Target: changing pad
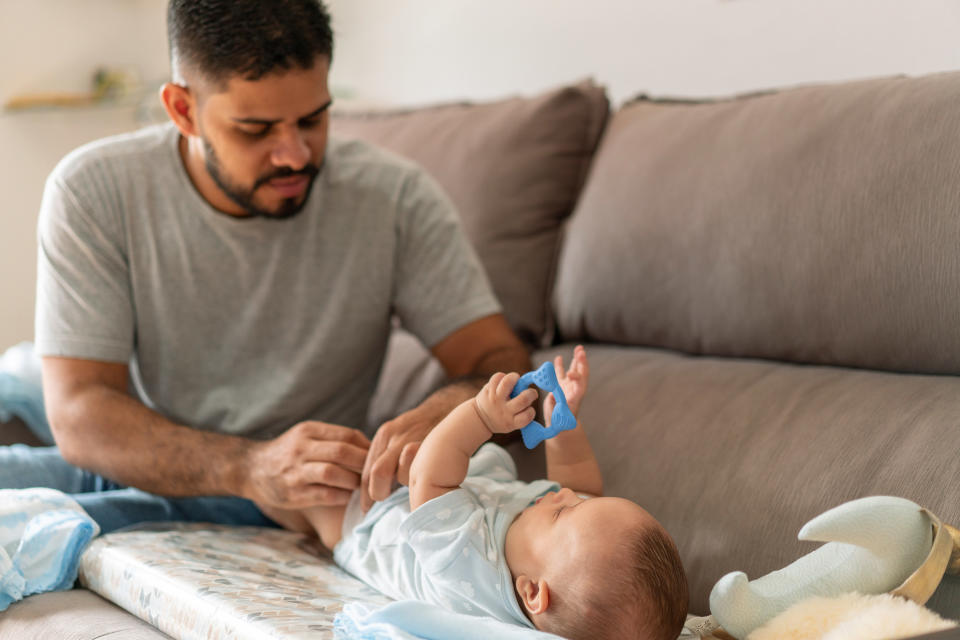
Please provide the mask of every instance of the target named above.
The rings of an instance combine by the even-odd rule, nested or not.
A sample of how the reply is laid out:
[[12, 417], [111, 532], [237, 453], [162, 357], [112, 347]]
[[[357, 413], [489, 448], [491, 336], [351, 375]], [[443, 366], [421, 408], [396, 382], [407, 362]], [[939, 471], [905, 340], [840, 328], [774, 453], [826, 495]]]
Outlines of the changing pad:
[[[376, 609], [393, 602], [334, 565], [330, 553], [304, 535], [276, 529], [189, 523], [155, 523], [95, 538], [81, 558], [79, 568], [80, 583], [178, 640], [251, 640], [267, 638], [326, 640], [334, 638], [333, 621], [345, 604], [360, 603]], [[678, 640], [699, 638], [694, 626], [683, 631]]]
[[392, 601], [336, 567], [327, 551], [305, 536], [283, 530], [190, 523], [160, 523], [109, 534], [94, 540], [80, 560], [80, 583], [178, 640], [209, 639], [252, 640], [260, 638], [315, 639], [333, 638], [333, 619], [346, 602], [363, 602], [379, 607]]

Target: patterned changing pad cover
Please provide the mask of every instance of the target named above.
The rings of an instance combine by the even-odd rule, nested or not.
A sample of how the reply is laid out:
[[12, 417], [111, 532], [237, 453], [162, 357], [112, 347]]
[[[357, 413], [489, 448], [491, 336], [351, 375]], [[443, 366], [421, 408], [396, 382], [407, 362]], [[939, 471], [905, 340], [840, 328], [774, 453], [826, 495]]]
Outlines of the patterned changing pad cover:
[[333, 619], [346, 602], [363, 602], [379, 606], [391, 601], [335, 566], [329, 553], [308, 537], [283, 530], [203, 524], [164, 523], [108, 534], [93, 541], [80, 560], [80, 583], [178, 640], [209, 639], [251, 640], [263, 638], [304, 639], [333, 639]]

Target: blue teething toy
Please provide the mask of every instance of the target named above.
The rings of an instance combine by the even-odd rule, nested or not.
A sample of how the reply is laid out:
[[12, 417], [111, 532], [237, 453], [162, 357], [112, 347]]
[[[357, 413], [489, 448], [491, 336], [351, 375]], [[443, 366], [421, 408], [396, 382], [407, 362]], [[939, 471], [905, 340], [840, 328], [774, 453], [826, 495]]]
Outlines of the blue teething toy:
[[553, 363], [548, 361], [535, 370], [522, 375], [511, 392], [510, 397], [515, 397], [529, 386], [534, 385], [545, 391], [553, 393], [556, 403], [552, 413], [550, 427], [546, 427], [534, 420], [521, 429], [521, 433], [524, 444], [529, 449], [533, 449], [542, 441], [553, 437], [562, 431], [576, 428], [577, 422], [569, 407], [556, 375]]

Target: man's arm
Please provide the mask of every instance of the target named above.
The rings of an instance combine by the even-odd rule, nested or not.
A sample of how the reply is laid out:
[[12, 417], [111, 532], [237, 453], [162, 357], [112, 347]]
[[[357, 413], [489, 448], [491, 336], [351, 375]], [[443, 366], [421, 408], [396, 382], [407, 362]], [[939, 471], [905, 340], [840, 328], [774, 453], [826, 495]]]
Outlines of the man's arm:
[[[503, 314], [495, 314], [475, 321], [455, 331], [433, 347], [432, 353], [441, 362], [448, 378], [458, 380], [438, 390], [417, 407], [382, 425], [374, 437], [362, 476], [362, 499], [365, 510], [376, 500], [383, 500], [389, 495], [394, 477], [405, 475], [406, 470], [401, 467], [401, 455], [407, 445], [416, 446], [455, 406], [476, 395], [491, 374], [498, 371], [526, 372], [532, 368], [529, 352], [509, 326]], [[403, 457], [412, 459], [412, 454]]]
[[368, 445], [365, 437], [357, 430], [315, 422], [303, 422], [274, 440], [259, 442], [240, 437], [212, 433], [176, 424], [127, 394], [128, 372], [127, 365], [47, 356], [43, 360], [43, 380], [47, 411], [57, 444], [68, 462], [149, 492], [169, 496], [214, 495], [238, 495], [266, 505], [288, 508], [345, 503], [351, 490], [357, 488]]
[[409, 471], [410, 505], [411, 511], [431, 499], [456, 489], [466, 477], [470, 458], [477, 449], [495, 433], [507, 433], [523, 427], [533, 419], [535, 411], [532, 405], [539, 397], [535, 390], [527, 389], [511, 400], [509, 395], [519, 377], [516, 373], [495, 373], [475, 396], [461, 403], [428, 434], [419, 449]]

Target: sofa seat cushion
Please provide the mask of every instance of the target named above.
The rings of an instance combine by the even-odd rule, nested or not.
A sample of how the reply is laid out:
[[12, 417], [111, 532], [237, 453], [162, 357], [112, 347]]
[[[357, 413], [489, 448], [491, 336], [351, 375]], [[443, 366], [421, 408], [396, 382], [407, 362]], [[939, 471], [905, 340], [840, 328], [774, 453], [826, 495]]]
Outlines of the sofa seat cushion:
[[[930, 509], [946, 523], [960, 523], [960, 506], [953, 489], [960, 485], [960, 465], [957, 461], [957, 418], [960, 414], [960, 378], [906, 375], [814, 366], [799, 366], [762, 361], [692, 357], [666, 351], [586, 344], [591, 367], [590, 389], [581, 407], [580, 417], [604, 473], [605, 493], [634, 499], [660, 520], [677, 541], [690, 580], [692, 613], [707, 613], [709, 589], [725, 573], [742, 569], [752, 578], [783, 567], [818, 545], [796, 541], [798, 531], [807, 520], [845, 501], [869, 495], [900, 495]], [[538, 363], [560, 352], [569, 360], [573, 344], [535, 354]]]
[[960, 373], [960, 250], [960, 179], [960, 146], [955, 142], [960, 128], [960, 72], [916, 78], [890, 78], [802, 88], [730, 100], [703, 103], [637, 100], [613, 114], [566, 237], [556, 284], [558, 328], [565, 338], [668, 348], [695, 354], [758, 358], [924, 373]]
[[313, 640], [333, 637], [333, 619], [346, 602], [361, 602], [379, 606], [390, 601], [338, 568], [327, 553], [305, 536], [275, 529], [175, 523], [164, 523], [108, 534], [93, 541], [80, 562], [80, 583], [177, 639], [256, 639], [270, 637]]
[[70, 591], [36, 594], [14, 604], [0, 615], [0, 640], [94, 640], [106, 638], [110, 640], [170, 640], [169, 636], [88, 590], [75, 589]]
[[608, 103], [603, 89], [588, 81], [527, 98], [516, 98], [486, 103], [460, 103], [415, 109], [362, 114], [334, 113], [330, 130], [336, 135], [364, 139], [418, 162], [442, 185], [458, 209], [467, 235], [476, 249], [511, 325], [526, 342], [536, 345], [550, 343], [553, 333], [550, 297], [563, 222], [571, 214], [608, 114]]

